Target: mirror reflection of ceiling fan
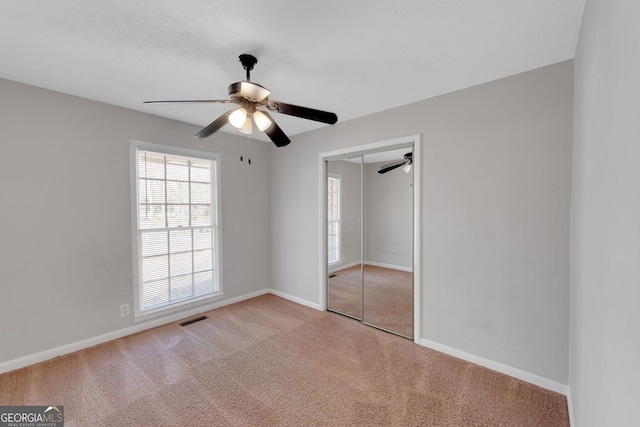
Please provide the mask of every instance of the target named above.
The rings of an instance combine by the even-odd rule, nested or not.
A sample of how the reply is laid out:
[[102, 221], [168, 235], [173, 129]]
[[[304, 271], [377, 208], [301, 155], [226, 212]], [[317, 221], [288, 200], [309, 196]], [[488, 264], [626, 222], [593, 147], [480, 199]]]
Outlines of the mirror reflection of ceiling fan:
[[238, 104], [239, 108], [228, 111], [219, 117], [195, 135], [199, 138], [204, 138], [213, 134], [229, 122], [243, 134], [251, 134], [254, 124], [261, 131], [265, 132], [277, 147], [285, 146], [290, 143], [290, 139], [275, 122], [267, 110], [284, 114], [333, 125], [338, 119], [335, 113], [290, 104], [278, 101], [269, 100], [270, 91], [264, 87], [250, 81], [250, 72], [258, 61], [253, 55], [243, 54], [238, 57], [246, 72], [246, 80], [234, 83], [228, 86], [229, 99], [223, 100], [189, 100], [167, 101], [144, 101], [145, 104], [232, 103]]
[[383, 174], [395, 169], [402, 167], [403, 170], [407, 173], [411, 172], [412, 162], [412, 152], [410, 152], [405, 154], [403, 159], [386, 164], [381, 166], [377, 173]]

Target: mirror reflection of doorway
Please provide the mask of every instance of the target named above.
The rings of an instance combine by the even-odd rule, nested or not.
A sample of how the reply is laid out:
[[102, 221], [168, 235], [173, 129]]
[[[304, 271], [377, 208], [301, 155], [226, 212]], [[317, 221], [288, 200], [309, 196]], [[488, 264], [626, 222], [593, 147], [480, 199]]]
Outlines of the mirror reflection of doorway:
[[328, 309], [361, 320], [362, 316], [362, 185], [361, 155], [354, 157], [334, 160], [327, 163], [327, 205], [328, 209], [327, 218], [327, 257], [329, 275], [328, 284]]
[[413, 337], [413, 175], [410, 162], [406, 156], [411, 153], [411, 147], [364, 154], [327, 161], [327, 260], [328, 264], [327, 309], [356, 319], [368, 325], [409, 338]]

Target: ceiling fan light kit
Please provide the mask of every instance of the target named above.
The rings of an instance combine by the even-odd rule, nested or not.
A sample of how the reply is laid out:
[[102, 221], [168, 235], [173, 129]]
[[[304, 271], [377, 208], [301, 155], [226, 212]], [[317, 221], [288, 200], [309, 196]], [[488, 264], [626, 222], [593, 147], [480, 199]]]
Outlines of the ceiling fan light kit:
[[255, 111], [253, 114], [253, 119], [256, 125], [260, 131], [264, 131], [270, 127], [272, 123], [272, 122], [263, 112], [259, 111]]
[[228, 88], [229, 100], [195, 100], [173, 101], [144, 101], [145, 104], [209, 103], [234, 103], [241, 106], [237, 109], [226, 112], [196, 134], [196, 138], [204, 138], [210, 136], [228, 123], [238, 129], [241, 134], [252, 134], [254, 122], [259, 131], [265, 132], [277, 147], [281, 147], [290, 143], [290, 139], [275, 122], [267, 111], [259, 110], [258, 107], [279, 113], [333, 125], [338, 119], [335, 113], [269, 100], [270, 91], [261, 85], [250, 81], [250, 72], [257, 62], [257, 58], [248, 54], [241, 54], [239, 58], [246, 72], [246, 81], [232, 83]]
[[228, 119], [232, 126], [233, 126], [239, 129], [242, 127], [246, 120], [247, 116], [247, 110], [242, 107], [235, 110], [229, 115], [229, 119]]
[[251, 115], [249, 114], [248, 113], [244, 122], [240, 128], [238, 129], [240, 133], [248, 135], [252, 135], [252, 122]]

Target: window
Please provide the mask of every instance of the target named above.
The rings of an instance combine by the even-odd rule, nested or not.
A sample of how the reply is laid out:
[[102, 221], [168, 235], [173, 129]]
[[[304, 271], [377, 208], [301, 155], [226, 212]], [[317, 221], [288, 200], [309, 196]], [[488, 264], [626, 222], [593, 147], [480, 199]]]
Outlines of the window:
[[218, 181], [216, 156], [209, 153], [189, 151], [189, 155], [182, 155], [188, 151], [145, 143], [137, 143], [132, 151], [135, 158], [135, 221], [137, 254], [136, 315], [144, 315], [181, 304], [221, 294], [218, 264]]
[[341, 262], [340, 247], [340, 180], [340, 176], [336, 175], [330, 175], [328, 178], [328, 234], [328, 264], [335, 264]]

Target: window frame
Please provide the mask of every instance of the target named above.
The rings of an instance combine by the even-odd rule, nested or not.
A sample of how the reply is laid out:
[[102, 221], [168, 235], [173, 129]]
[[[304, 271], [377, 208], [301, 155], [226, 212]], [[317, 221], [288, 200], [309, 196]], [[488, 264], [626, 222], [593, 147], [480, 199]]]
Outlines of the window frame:
[[[145, 320], [178, 311], [190, 305], [194, 305], [209, 300], [217, 300], [223, 298], [222, 267], [221, 207], [221, 174], [220, 155], [215, 153], [135, 140], [129, 141], [130, 170], [131, 210], [134, 306], [134, 321]], [[140, 238], [138, 183], [139, 183], [138, 162], [138, 151], [148, 151], [169, 156], [178, 156], [211, 161], [215, 166], [212, 176], [212, 204], [215, 209], [211, 211], [213, 218], [212, 222], [214, 255], [213, 263], [214, 271], [214, 280], [217, 285], [217, 291], [209, 294], [194, 297], [174, 302], [158, 307], [142, 311], [141, 307], [142, 295], [142, 277], [141, 262], [142, 250]]]
[[[328, 208], [327, 211], [327, 262], [329, 267], [334, 267], [340, 265], [342, 261], [342, 234], [341, 230], [342, 220], [342, 199], [341, 201], [342, 194], [342, 183], [341, 181], [342, 177], [340, 174], [328, 173], [327, 180], [327, 185], [332, 178], [337, 181], [337, 193], [336, 197], [337, 205], [337, 220], [329, 220]], [[332, 262], [328, 259], [329, 255], [329, 222], [334, 221], [337, 223], [336, 232], [337, 243], [336, 244], [337, 260]], [[328, 206], [328, 200], [330, 196], [328, 185], [327, 186], [327, 208]]]

